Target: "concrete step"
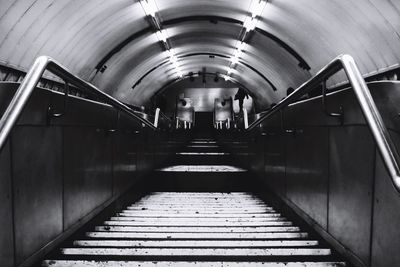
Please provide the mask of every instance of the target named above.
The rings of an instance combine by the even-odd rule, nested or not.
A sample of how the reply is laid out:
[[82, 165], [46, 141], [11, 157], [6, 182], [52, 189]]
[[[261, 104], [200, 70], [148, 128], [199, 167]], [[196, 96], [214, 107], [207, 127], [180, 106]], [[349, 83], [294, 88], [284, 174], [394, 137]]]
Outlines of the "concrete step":
[[84, 248], [65, 248], [61, 249], [61, 254], [68, 255], [96, 255], [119, 256], [175, 256], [179, 256], [183, 257], [188, 256], [225, 256], [223, 257], [232, 256], [243, 256], [247, 257], [256, 256], [327, 256], [331, 255], [331, 249], [315, 248], [264, 248], [260, 249], [254, 248], [179, 248], [88, 248]]
[[298, 239], [307, 238], [309, 234], [302, 232], [288, 232], [282, 233], [278, 232], [264, 233], [195, 233], [197, 232], [189, 233], [171, 233], [167, 232], [147, 233], [123, 232], [87, 232], [85, 237], [98, 238], [108, 238], [143, 239], [251, 239], [255, 240], [260, 239]]
[[189, 143], [192, 144], [217, 144], [217, 141], [213, 140], [193, 140]]
[[197, 205], [187, 205], [189, 206], [179, 205], [173, 206], [171, 205], [164, 207], [157, 205], [141, 205], [139, 206], [131, 206], [127, 207], [127, 210], [136, 211], [141, 211], [164, 212], [162, 211], [186, 212], [195, 211], [212, 213], [213, 212], [248, 212], [252, 211], [256, 212], [271, 211], [275, 210], [271, 207], [261, 207], [263, 206], [255, 207], [237, 207], [239, 206], [234, 207], [230, 206], [214, 207], [209, 207], [202, 205], [201, 206]]
[[247, 266], [283, 266], [288, 267], [300, 266], [321, 267], [346, 266], [342, 261], [335, 262], [330, 249], [321, 247], [318, 240], [309, 240], [309, 235], [260, 199], [246, 192], [225, 193], [221, 192], [206, 193], [200, 192], [154, 192], [119, 212], [101, 225], [95, 226], [93, 231], [86, 232], [84, 237], [72, 242], [73, 247], [62, 248], [57, 259], [44, 261], [42, 266], [62, 267], [71, 266], [106, 267], [117, 266], [121, 267], [130, 266], [178, 266], [232, 267]]
[[120, 212], [131, 214], [167, 214], [171, 215], [176, 214], [251, 214], [255, 215], [260, 214], [267, 214], [276, 213], [276, 211], [272, 209], [260, 210], [239, 210], [231, 209], [233, 210], [224, 209], [226, 210], [217, 209], [211, 210], [197, 209], [193, 209], [181, 210], [177, 209], [165, 210], [160, 210], [138, 209], [129, 209], [123, 210]]
[[278, 213], [261, 213], [251, 214], [247, 213], [227, 214], [161, 214], [157, 213], [153, 214], [137, 213], [130, 211], [127, 211], [123, 212], [117, 213], [118, 216], [135, 217], [141, 217], [164, 218], [175, 218], [173, 219], [180, 218], [264, 218], [279, 217], [282, 215]]
[[171, 166], [165, 167], [157, 170], [157, 171], [162, 172], [172, 172], [176, 173], [181, 172], [200, 172], [204, 173], [205, 171], [206, 173], [215, 172], [230, 173], [241, 172], [239, 173], [248, 172], [245, 169], [227, 165], [173, 165]]
[[173, 163], [183, 165], [181, 164], [187, 165], [191, 165], [195, 164], [200, 165], [232, 165], [233, 161], [230, 154], [225, 153], [223, 154], [218, 153], [212, 154], [195, 154], [192, 152], [178, 152], [182, 154], [176, 154]]
[[173, 226], [180, 227], [178, 226], [199, 227], [257, 227], [280, 226], [292, 226], [294, 223], [287, 221], [275, 221], [259, 222], [255, 221], [241, 222], [234, 221], [236, 222], [216, 221], [212, 222], [196, 221], [166, 221], [166, 222], [150, 220], [146, 221], [131, 221], [113, 220], [108, 221], [104, 221], [104, 225], [108, 225], [131, 226], [161, 226], [159, 227], [168, 226]]
[[273, 227], [187, 227], [183, 226], [177, 227], [164, 227], [156, 226], [152, 227], [138, 226], [111, 226], [108, 225], [104, 226], [99, 226], [95, 227], [95, 231], [121, 232], [166, 232], [193, 233], [197, 232], [202, 233], [222, 233], [226, 232], [237, 233], [252, 233], [275, 232], [299, 232], [301, 228], [292, 226], [282, 227], [275, 226]]
[[181, 152], [228, 152], [222, 147], [217, 145], [209, 144], [190, 144], [192, 145], [188, 145], [180, 149]]
[[224, 262], [218, 261], [191, 261], [193, 262], [185, 261], [112, 261], [108, 260], [102, 261], [80, 260], [46, 260], [43, 265], [45, 267], [76, 267], [80, 266], [85, 267], [156, 267], [197, 267], [201, 266], [208, 267], [244, 267], [242, 266], [251, 267], [341, 267], [346, 266], [344, 262], [310, 262], [304, 261], [300, 262], [234, 262], [228, 261]]
[[154, 199], [140, 200], [134, 205], [206, 205], [213, 206], [224, 205], [227, 207], [233, 206], [242, 207], [250, 207], [255, 206], [266, 205], [262, 201], [254, 199], [243, 200], [229, 199], [222, 199], [218, 198], [214, 199], [200, 199], [188, 197], [184, 198], [176, 198], [170, 197], [172, 198]]
[[171, 196], [178, 197], [185, 197], [190, 196], [199, 198], [210, 197], [212, 198], [217, 197], [222, 197], [243, 198], [247, 198], [258, 199], [257, 197], [249, 193], [245, 192], [181, 192], [153, 192], [143, 198], [156, 197], [154, 196], [161, 197], [167, 197]]
[[110, 218], [110, 220], [121, 221], [126, 221], [147, 222], [151, 221], [164, 222], [177, 222], [186, 223], [205, 222], [212, 223], [225, 222], [230, 223], [228, 222], [237, 223], [241, 222], [243, 223], [250, 222], [254, 222], [261, 223], [259, 222], [281, 221], [286, 221], [286, 218], [282, 217], [266, 217], [260, 218], [262, 217], [248, 218], [227, 218], [223, 217], [217, 218], [206, 218], [202, 217], [196, 218], [174, 217], [158, 217], [155, 221], [154, 217], [137, 217], [119, 216], [115, 216]]
[[223, 204], [230, 205], [234, 204], [249, 205], [265, 204], [260, 200], [256, 199], [241, 199], [216, 197], [214, 198], [199, 198], [193, 197], [187, 196], [189, 197], [175, 197], [155, 198], [142, 199], [137, 203], [154, 204], [160, 203], [171, 204], [181, 204], [185, 203], [192, 204]]
[[276, 213], [276, 211], [272, 209], [266, 210], [240, 210], [208, 210], [210, 211], [197, 209], [189, 210], [166, 210], [162, 211], [158, 210], [139, 210], [127, 209], [120, 212], [130, 214], [166, 214], [170, 215], [179, 214], [183, 215], [184, 214], [188, 215], [189, 214], [220, 214], [222, 215], [247, 214], [255, 215], [260, 214], [267, 214]]
[[303, 247], [318, 246], [319, 242], [315, 240], [253, 240], [249, 241], [245, 240], [227, 240], [229, 241], [221, 240], [78, 240], [73, 242], [73, 246], [92, 247], [165, 247], [184, 247], [201, 248], [220, 247], [224, 248], [231, 247], [259, 247], [257, 248], [265, 247]]

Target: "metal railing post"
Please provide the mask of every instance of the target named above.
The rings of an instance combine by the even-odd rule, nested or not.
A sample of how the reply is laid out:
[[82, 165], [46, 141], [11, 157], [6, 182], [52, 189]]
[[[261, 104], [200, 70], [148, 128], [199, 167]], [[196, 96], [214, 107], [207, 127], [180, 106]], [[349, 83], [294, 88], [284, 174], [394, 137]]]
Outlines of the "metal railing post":
[[160, 109], [158, 108], [156, 108], [155, 113], [154, 123], [154, 127], [156, 127], [157, 129], [159, 120], [160, 113]]
[[387, 128], [384, 123], [379, 111], [372, 97], [363, 77], [354, 60], [350, 55], [340, 55], [323, 68], [313, 77], [302, 85], [272, 108], [264, 113], [261, 117], [253, 122], [246, 130], [248, 132], [253, 130], [265, 120], [269, 118], [276, 113], [281, 111], [290, 104], [313, 89], [334, 74], [343, 69], [347, 76], [366, 120], [367, 124], [370, 129], [382, 158], [396, 190], [400, 193], [400, 157]]
[[249, 127], [248, 118], [247, 109], [245, 108], [243, 108], [243, 113], [244, 125], [244, 129], [247, 129]]

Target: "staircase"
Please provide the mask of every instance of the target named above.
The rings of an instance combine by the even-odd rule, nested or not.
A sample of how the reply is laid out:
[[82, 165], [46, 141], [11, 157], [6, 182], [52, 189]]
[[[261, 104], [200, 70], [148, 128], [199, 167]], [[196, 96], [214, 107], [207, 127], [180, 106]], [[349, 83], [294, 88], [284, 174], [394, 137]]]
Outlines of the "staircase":
[[[162, 178], [178, 188], [180, 192], [153, 192], [122, 210], [90, 231], [67, 247], [61, 248], [58, 254], [43, 262], [42, 266], [62, 267], [93, 266], [139, 266], [143, 267], [158, 266], [205, 266], [209, 267], [220, 266], [275, 266], [345, 266], [345, 262], [337, 261], [331, 250], [323, 245], [258, 197], [247, 192], [193, 192], [183, 191], [184, 178], [189, 183], [205, 177], [213, 177], [211, 180], [223, 177], [223, 181], [235, 174], [243, 179], [247, 174], [245, 170], [228, 165], [231, 161], [230, 152], [226, 152], [215, 140], [198, 139], [191, 142], [176, 154], [175, 165], [155, 171]], [[176, 177], [181, 177], [180, 183], [172, 183]], [[202, 182], [211, 184], [209, 178]], [[212, 185], [205, 185], [204, 190]], [[201, 188], [201, 182], [197, 185]]]

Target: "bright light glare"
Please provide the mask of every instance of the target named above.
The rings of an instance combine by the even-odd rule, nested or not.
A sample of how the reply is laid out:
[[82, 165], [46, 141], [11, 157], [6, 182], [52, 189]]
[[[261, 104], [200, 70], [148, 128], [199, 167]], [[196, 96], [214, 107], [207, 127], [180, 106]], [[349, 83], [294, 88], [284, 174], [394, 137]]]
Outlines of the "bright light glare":
[[252, 16], [252, 18], [256, 18], [256, 17], [261, 15], [264, 8], [267, 2], [263, 0], [253, 0], [249, 10]]
[[246, 30], [246, 32], [247, 32], [251, 31], [255, 29], [257, 23], [257, 19], [248, 17], [244, 22], [243, 26]]
[[167, 49], [167, 53], [169, 57], [174, 57], [175, 55], [175, 53], [173, 49], [172, 48], [168, 50]]
[[171, 56], [169, 59], [172, 64], [176, 65], [177, 63], [177, 57], [175, 56]]
[[241, 168], [236, 167], [227, 165], [177, 165], [173, 166], [167, 167], [160, 169], [160, 171], [167, 172], [246, 172], [246, 170]]
[[236, 49], [233, 56], [236, 58], [240, 58], [242, 53], [242, 52], [243, 51], [239, 50]]
[[235, 56], [233, 57], [232, 57], [230, 61], [231, 61], [232, 64], [237, 64], [239, 62], [239, 58]]
[[241, 51], [245, 50], [246, 44], [245, 42], [237, 42], [236, 47], [237, 50]]
[[162, 31], [157, 31], [156, 34], [157, 37], [160, 42], [166, 42], [167, 40], [167, 35], [165, 31], [166, 30], [160, 30]]
[[150, 16], [155, 17], [155, 13], [157, 12], [157, 7], [154, 0], [143, 0], [140, 2], [144, 11], [146, 15]]

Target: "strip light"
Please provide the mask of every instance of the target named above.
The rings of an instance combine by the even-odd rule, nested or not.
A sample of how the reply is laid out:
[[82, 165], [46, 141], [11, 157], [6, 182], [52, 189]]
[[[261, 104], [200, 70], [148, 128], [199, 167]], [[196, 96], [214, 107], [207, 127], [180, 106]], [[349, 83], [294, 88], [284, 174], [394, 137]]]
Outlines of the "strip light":
[[161, 31], [157, 31], [156, 34], [157, 37], [160, 42], [167, 42], [167, 35], [165, 30], [159, 30]]
[[243, 24], [243, 26], [246, 30], [246, 32], [249, 32], [255, 29], [256, 27], [256, 25], [258, 21], [256, 18], [248, 17], [247, 17]]
[[158, 18], [157, 20], [156, 14], [158, 10], [155, 0], [141, 0], [140, 3], [144, 11], [147, 16], [151, 16], [156, 22], [156, 26], [155, 24], [156, 30], [156, 36], [159, 42], [162, 42], [167, 50], [168, 57], [170, 62], [173, 66], [179, 78], [183, 78], [183, 74], [180, 67], [178, 63], [178, 60], [172, 48], [168, 45], [167, 41], [169, 37], [166, 31], [161, 29], [161, 23], [160, 25]]
[[177, 58], [173, 49], [170, 49], [166, 51], [169, 58], [170, 63], [172, 64], [179, 78], [182, 78], [183, 76], [183, 72], [182, 74], [181, 68], [178, 62], [178, 58]]
[[[267, 3], [267, 0], [253, 0], [251, 4], [249, 9], [249, 13], [252, 15], [247, 17], [246, 18], [243, 23], [243, 28], [245, 29], [245, 33], [247, 33], [241, 38], [242, 39], [237, 41], [233, 55], [230, 59], [231, 65], [235, 65], [238, 63], [241, 56], [247, 45], [244, 41], [246, 34], [251, 31], [255, 29], [258, 22], [258, 18], [262, 13]], [[227, 72], [227, 73], [228, 78], [231, 74], [232, 72], [232, 67], [231, 66]]]
[[247, 45], [245, 42], [241, 42], [239, 40], [236, 44], [236, 49], [241, 51], [245, 50], [245, 49]]
[[155, 15], [158, 11], [158, 9], [154, 0], [142, 0], [140, 3], [147, 16], [150, 16], [155, 17]]
[[262, 0], [253, 0], [251, 4], [249, 12], [251, 13], [252, 18], [255, 18], [261, 15], [264, 8], [267, 3], [266, 1]]

